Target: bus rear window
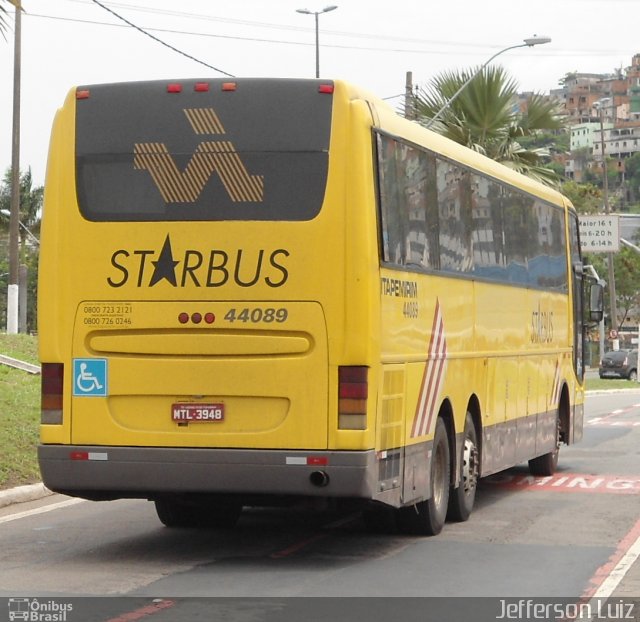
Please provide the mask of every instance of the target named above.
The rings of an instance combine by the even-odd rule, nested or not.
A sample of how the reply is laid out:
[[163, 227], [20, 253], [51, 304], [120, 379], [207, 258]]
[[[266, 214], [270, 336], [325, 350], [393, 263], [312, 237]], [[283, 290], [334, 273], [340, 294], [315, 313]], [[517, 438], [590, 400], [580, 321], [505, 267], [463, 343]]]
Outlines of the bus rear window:
[[161, 81], [83, 86], [78, 88], [76, 123], [76, 180], [79, 208], [84, 217], [93, 221], [210, 221], [229, 220], [300, 221], [313, 219], [321, 209], [326, 185], [331, 122], [332, 96], [319, 90], [320, 81], [304, 80], [237, 79], [230, 89], [223, 80], [188, 80], [172, 83]]

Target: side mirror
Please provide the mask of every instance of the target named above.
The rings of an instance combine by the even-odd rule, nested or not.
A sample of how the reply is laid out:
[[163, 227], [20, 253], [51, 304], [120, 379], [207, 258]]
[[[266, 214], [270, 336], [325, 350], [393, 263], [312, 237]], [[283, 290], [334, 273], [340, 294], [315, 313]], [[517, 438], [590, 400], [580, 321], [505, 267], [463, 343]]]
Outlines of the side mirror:
[[590, 295], [589, 316], [591, 321], [597, 323], [601, 322], [604, 316], [604, 288], [602, 284], [598, 283], [592, 283], [590, 287]]

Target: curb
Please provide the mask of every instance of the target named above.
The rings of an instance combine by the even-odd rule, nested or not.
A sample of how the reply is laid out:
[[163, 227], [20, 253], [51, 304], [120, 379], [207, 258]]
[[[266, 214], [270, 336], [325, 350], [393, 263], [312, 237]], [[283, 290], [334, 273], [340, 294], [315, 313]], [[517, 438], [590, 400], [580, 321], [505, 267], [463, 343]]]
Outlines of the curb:
[[4, 490], [0, 490], [0, 508], [2, 508], [14, 504], [37, 500], [53, 494], [55, 494], [45, 487], [43, 483], [35, 483], [37, 484], [26, 485]]

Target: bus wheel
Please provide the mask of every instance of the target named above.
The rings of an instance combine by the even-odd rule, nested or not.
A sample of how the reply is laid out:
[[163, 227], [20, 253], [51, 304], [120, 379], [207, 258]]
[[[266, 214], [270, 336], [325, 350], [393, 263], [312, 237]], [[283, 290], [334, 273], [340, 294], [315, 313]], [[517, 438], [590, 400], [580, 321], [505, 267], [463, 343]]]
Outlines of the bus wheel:
[[458, 488], [451, 488], [449, 495], [449, 502], [447, 518], [456, 521], [466, 521], [471, 514], [474, 504], [478, 481], [479, 467], [479, 455], [476, 430], [471, 415], [467, 413], [465, 422], [464, 437], [460, 468], [460, 479]]
[[159, 519], [165, 526], [175, 528], [226, 528], [233, 527], [239, 518], [243, 506], [235, 500], [221, 499], [208, 500], [204, 502], [192, 502], [168, 498], [155, 499], [156, 511]]
[[159, 519], [165, 526], [173, 528], [178, 527], [193, 527], [197, 526], [192, 506], [170, 499], [162, 498], [154, 501], [157, 515]]
[[430, 470], [431, 498], [398, 510], [398, 526], [401, 532], [410, 534], [423, 535], [437, 535], [443, 528], [446, 518], [448, 504], [450, 484], [450, 451], [446, 428], [442, 419], [438, 418], [434, 437]]
[[556, 431], [555, 446], [553, 450], [548, 453], [535, 458], [528, 461], [529, 469], [531, 474], [537, 476], [552, 476], [556, 471], [558, 462], [560, 445], [561, 429], [560, 417], [558, 416], [556, 420]]

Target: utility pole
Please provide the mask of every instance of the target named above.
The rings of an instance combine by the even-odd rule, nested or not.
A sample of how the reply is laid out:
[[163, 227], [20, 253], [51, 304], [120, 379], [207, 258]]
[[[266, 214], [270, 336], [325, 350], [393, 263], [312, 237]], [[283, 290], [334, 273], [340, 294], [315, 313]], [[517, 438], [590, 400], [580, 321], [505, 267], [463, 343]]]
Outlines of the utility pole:
[[414, 120], [416, 116], [415, 112], [415, 105], [413, 91], [413, 83], [412, 74], [411, 70], [406, 72], [405, 87], [405, 118], [410, 120]]
[[[603, 201], [605, 214], [610, 214], [608, 179], [608, 173], [606, 161], [606, 154], [604, 130], [604, 112], [605, 104], [612, 100], [608, 98], [603, 98], [594, 104], [599, 108], [600, 116], [600, 122], [601, 142], [600, 140], [602, 162], [603, 178]], [[618, 330], [615, 278], [614, 265], [614, 254], [610, 252], [607, 255], [610, 303], [611, 323], [611, 330], [614, 331]], [[616, 348], [614, 343], [614, 350]]]
[[7, 334], [18, 334], [19, 282], [19, 233], [20, 211], [20, 106], [21, 54], [21, 5], [20, 0], [11, 0], [15, 7], [14, 40], [14, 66], [13, 99], [12, 155], [11, 166], [12, 178], [9, 236], [9, 274], [7, 304]]

